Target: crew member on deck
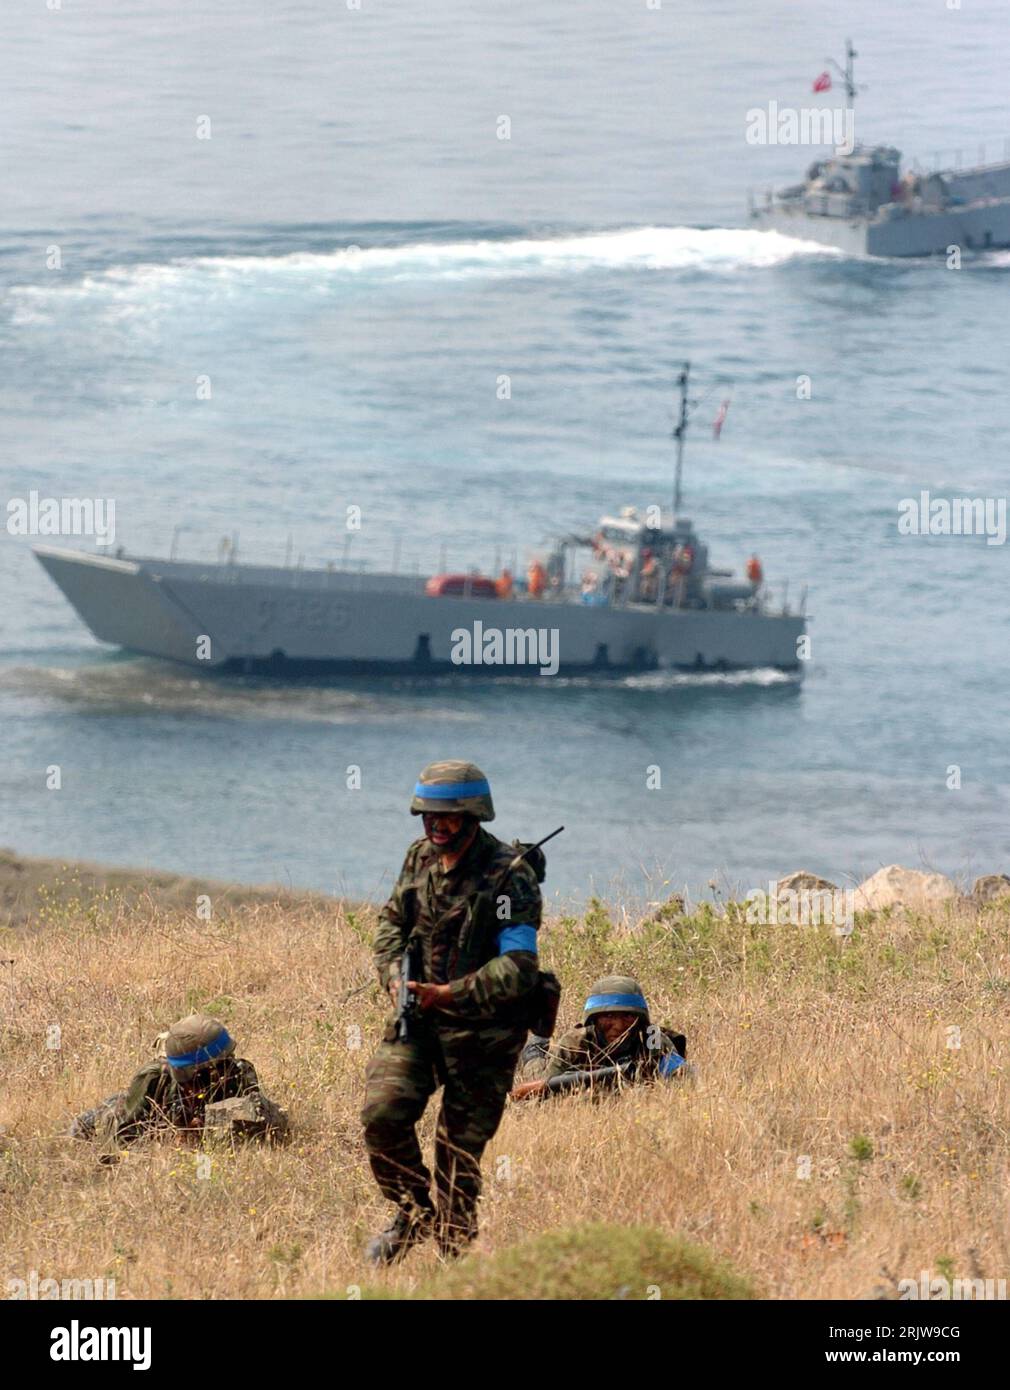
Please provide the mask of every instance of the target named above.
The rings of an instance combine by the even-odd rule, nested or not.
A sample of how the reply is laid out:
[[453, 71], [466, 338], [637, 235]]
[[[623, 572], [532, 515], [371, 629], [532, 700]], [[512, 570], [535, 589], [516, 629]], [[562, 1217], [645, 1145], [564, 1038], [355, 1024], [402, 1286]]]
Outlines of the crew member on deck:
[[642, 602], [655, 602], [657, 598], [659, 573], [658, 566], [655, 556], [650, 548], [643, 548], [639, 580], [639, 597]]
[[529, 565], [527, 575], [528, 592], [530, 597], [534, 599], [541, 599], [546, 586], [546, 572], [541, 562], [536, 558]]

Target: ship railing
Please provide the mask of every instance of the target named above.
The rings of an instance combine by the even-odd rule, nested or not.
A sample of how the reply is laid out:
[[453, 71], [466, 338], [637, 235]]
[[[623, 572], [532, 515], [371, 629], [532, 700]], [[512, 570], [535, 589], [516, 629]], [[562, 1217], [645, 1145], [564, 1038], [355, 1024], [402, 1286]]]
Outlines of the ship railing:
[[804, 585], [799, 592], [798, 602], [790, 603], [790, 584], [788, 579], [774, 585], [763, 583], [758, 593], [757, 610], [771, 616], [806, 616], [808, 593], [808, 586]]
[[947, 170], [968, 173], [998, 164], [1010, 163], [1010, 135], [988, 139], [973, 146], [934, 151], [927, 162], [914, 158], [909, 163], [909, 170], [916, 174], [932, 174]]
[[[354, 577], [354, 589], [361, 589], [368, 575], [391, 575], [411, 580], [420, 592], [430, 574], [446, 573], [447, 547], [441, 546], [437, 570], [422, 565], [416, 555], [405, 562], [400, 541], [394, 539], [391, 562], [385, 566], [365, 557], [350, 557], [350, 544], [345, 542], [340, 562], [325, 560], [307, 570], [304, 553], [294, 555], [289, 536], [284, 566], [291, 588], [300, 588], [309, 576], [313, 589], [319, 589], [319, 578]], [[545, 603], [575, 603], [607, 608], [648, 607], [658, 612], [675, 610], [685, 607], [685, 587], [682, 581], [678, 592], [670, 593], [668, 576], [661, 567], [655, 598], [646, 601], [636, 594], [632, 580], [606, 584], [588, 596], [571, 571], [556, 588], [549, 585], [540, 599]], [[807, 587], [801, 589], [798, 604], [791, 608], [789, 580], [773, 585], [763, 583], [752, 601], [747, 604], [747, 611], [773, 616], [806, 615]], [[218, 543], [216, 569], [225, 572], [230, 583], [243, 584], [248, 566], [238, 564], [239, 537], [237, 532]], [[490, 577], [478, 566], [471, 565], [457, 571], [466, 575], [462, 597], [473, 596], [471, 580]], [[188, 528], [179, 525], [173, 530], [169, 559], [178, 560], [179, 536]], [[504, 565], [515, 576], [519, 575], [518, 551], [513, 551]], [[502, 573], [502, 553], [498, 548], [491, 576]], [[520, 582], [512, 595], [516, 599], [526, 598], [526, 589]], [[277, 566], [262, 566], [276, 572]]]
[[[360, 586], [369, 573], [394, 575], [415, 580], [420, 585], [429, 574], [445, 572], [446, 551], [443, 545], [439, 559], [439, 569], [434, 571], [428, 563], [423, 568], [419, 557], [404, 561], [401, 538], [393, 538], [390, 560], [385, 563], [366, 557], [353, 556], [350, 538], [343, 543], [339, 559], [308, 556], [303, 552], [294, 553], [292, 536], [287, 537], [283, 562], [239, 563], [239, 532], [218, 540], [213, 561], [200, 557], [188, 559], [180, 555], [180, 536], [192, 528], [180, 524], [173, 529], [169, 550], [169, 561], [206, 566], [224, 574], [228, 581], [238, 584], [248, 581], [250, 568], [284, 572], [291, 587], [298, 588], [308, 580], [312, 587], [318, 587], [320, 574], [331, 576], [353, 576]], [[475, 566], [468, 571], [476, 577], [481, 571]]]

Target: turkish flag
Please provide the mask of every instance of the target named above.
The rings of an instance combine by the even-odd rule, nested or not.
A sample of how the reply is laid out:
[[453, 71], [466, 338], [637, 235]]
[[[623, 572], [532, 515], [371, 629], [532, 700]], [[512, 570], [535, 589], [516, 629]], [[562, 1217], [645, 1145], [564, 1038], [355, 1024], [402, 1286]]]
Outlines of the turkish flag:
[[832, 85], [831, 76], [828, 71], [823, 71], [815, 80], [813, 84], [813, 92], [821, 92], [830, 90]]

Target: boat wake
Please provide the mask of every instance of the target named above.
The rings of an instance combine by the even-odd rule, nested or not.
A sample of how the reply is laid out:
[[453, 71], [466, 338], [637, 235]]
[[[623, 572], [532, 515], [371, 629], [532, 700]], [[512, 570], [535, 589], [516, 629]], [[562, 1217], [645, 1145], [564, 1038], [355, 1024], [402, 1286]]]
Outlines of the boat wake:
[[729, 687], [767, 687], [800, 685], [801, 677], [795, 673], [786, 672], [776, 668], [758, 668], [752, 670], [725, 672], [652, 672], [628, 676], [620, 682], [628, 688], [655, 691], [680, 688]]
[[383, 724], [408, 714], [412, 722], [426, 719], [471, 721], [476, 715], [439, 704], [419, 705], [393, 693], [378, 693], [371, 687], [356, 690], [345, 685], [287, 683], [243, 677], [200, 676], [157, 662], [138, 659], [75, 667], [16, 666], [0, 671], [0, 693], [69, 705], [89, 714], [134, 716], [147, 715], [324, 724]]
[[[718, 689], [746, 689], [799, 686], [801, 677], [773, 668], [725, 672], [651, 672], [621, 676], [496, 676], [452, 675], [402, 677], [382, 691], [370, 679], [280, 681], [276, 679], [217, 675], [199, 676], [166, 664], [141, 658], [75, 666], [13, 666], [0, 670], [0, 697], [10, 695], [73, 707], [88, 715], [156, 716], [333, 724], [386, 723], [409, 712], [410, 721], [426, 720], [470, 722], [480, 717], [477, 707], [457, 697], [484, 691], [538, 690], [548, 693], [561, 689], [660, 691]], [[418, 702], [417, 692], [439, 693], [453, 698]]]
[[800, 687], [803, 676], [776, 668], [755, 668], [736, 671], [655, 671], [622, 675], [587, 674], [567, 676], [454, 674], [427, 677], [415, 676], [403, 679], [404, 685], [416, 689], [441, 687], [458, 691], [485, 689], [516, 691], [539, 690], [548, 693], [561, 689], [613, 691], [619, 689], [659, 692], [679, 689]]
[[151, 307], [151, 301], [238, 295], [253, 290], [273, 292], [306, 288], [317, 294], [337, 293], [353, 283], [553, 277], [596, 271], [691, 271], [729, 273], [744, 269], [773, 267], [796, 257], [837, 255], [830, 247], [785, 237], [774, 231], [656, 226], [554, 237], [415, 242], [396, 246], [345, 246], [325, 252], [187, 257], [164, 262], [118, 266], [68, 282], [13, 287], [16, 323], [45, 317], [45, 308], [70, 298], [99, 301], [126, 314]]

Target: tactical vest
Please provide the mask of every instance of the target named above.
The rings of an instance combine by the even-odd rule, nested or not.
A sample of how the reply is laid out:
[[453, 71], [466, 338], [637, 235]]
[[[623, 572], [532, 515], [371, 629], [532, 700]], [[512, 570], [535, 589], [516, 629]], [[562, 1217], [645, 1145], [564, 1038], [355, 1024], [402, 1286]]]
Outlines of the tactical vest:
[[505, 889], [504, 883], [495, 888], [502, 872], [516, 852], [504, 843], [492, 839], [466, 866], [466, 879], [479, 878], [479, 890], [465, 897], [459, 897], [448, 909], [438, 910], [431, 876], [438, 863], [438, 850], [434, 847], [422, 846], [413, 884], [404, 896], [409, 939], [420, 946], [421, 965], [425, 981], [443, 983], [466, 975], [480, 968], [497, 955], [497, 936], [510, 922], [497, 916], [497, 899]]
[[[499, 954], [498, 937], [512, 919], [498, 916], [499, 898], [505, 893], [508, 877], [503, 871], [526, 846], [518, 841], [508, 845], [487, 833], [489, 843], [482, 846], [478, 856], [466, 864], [466, 878], [479, 878], [477, 891], [455, 902], [450, 909], [438, 912], [432, 900], [429, 869], [439, 860], [435, 846], [421, 845], [414, 881], [403, 897], [409, 941], [419, 944], [423, 976], [427, 982], [446, 983], [478, 970]], [[552, 972], [539, 971], [534, 988], [510, 1010], [503, 1011], [502, 1020], [513, 1013], [516, 1022], [547, 1038], [553, 1035], [561, 996], [561, 984]], [[547, 860], [542, 850], [535, 847], [525, 860], [539, 884], [544, 881]]]

